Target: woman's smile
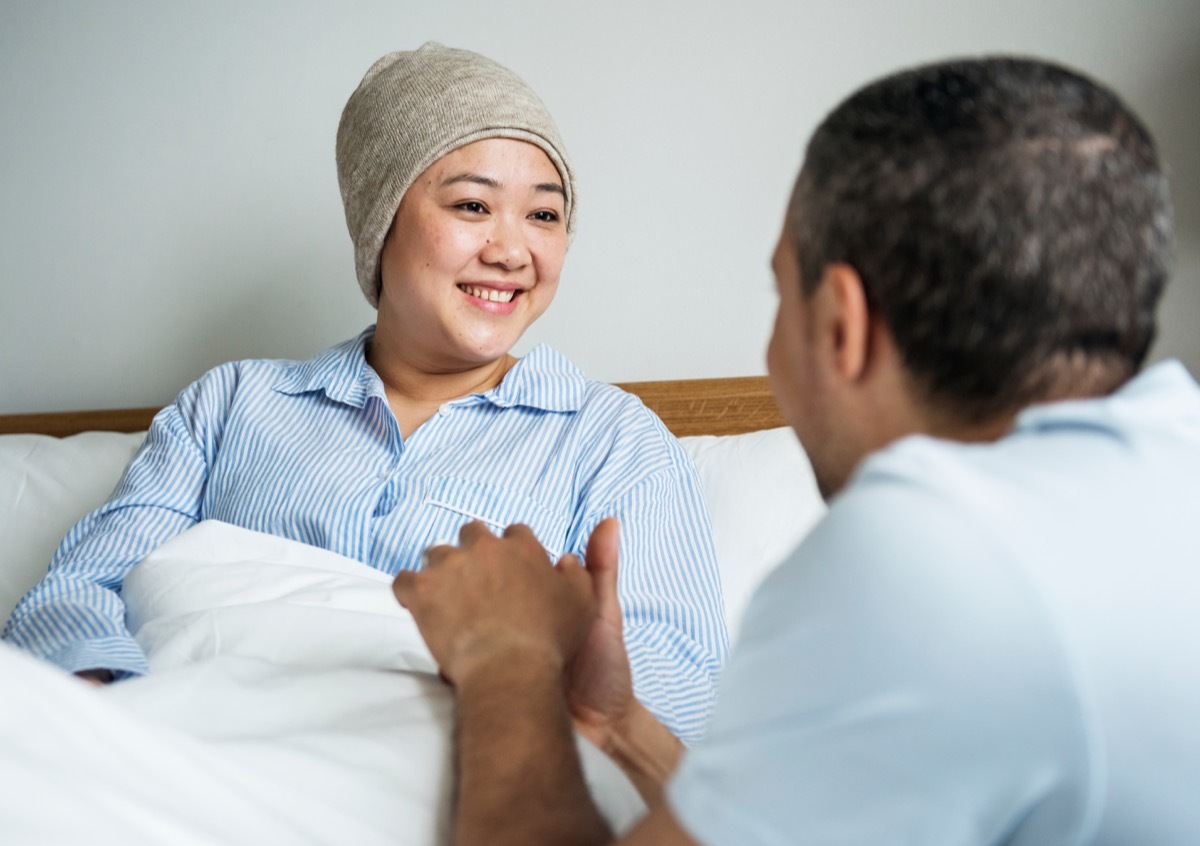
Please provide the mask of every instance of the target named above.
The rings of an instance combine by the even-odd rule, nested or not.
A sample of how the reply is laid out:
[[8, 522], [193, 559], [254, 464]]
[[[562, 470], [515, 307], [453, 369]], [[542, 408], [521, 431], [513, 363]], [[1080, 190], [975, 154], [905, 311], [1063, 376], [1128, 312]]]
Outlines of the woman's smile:
[[438, 159], [413, 183], [402, 200], [381, 255], [382, 284], [375, 344], [380, 352], [432, 366], [439, 371], [467, 369], [493, 363], [508, 354], [524, 332], [548, 307], [556, 292], [567, 243], [562, 179], [548, 156], [534, 144], [508, 138], [491, 138], [468, 144]]

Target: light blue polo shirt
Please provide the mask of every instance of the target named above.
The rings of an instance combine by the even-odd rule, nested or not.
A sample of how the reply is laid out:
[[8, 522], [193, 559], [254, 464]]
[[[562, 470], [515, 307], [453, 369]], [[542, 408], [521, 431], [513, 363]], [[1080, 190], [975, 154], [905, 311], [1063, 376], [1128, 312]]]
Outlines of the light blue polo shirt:
[[908, 438], [868, 459], [820, 525], [760, 588], [748, 610], [742, 635], [720, 684], [716, 714], [702, 745], [688, 753], [669, 789], [670, 803], [687, 829], [704, 844], [1126, 844], [1200, 844], [1200, 389], [1178, 362], [1153, 366], [1110, 397], [1033, 407], [1021, 415], [1011, 434], [993, 445], [966, 445], [919, 437]]

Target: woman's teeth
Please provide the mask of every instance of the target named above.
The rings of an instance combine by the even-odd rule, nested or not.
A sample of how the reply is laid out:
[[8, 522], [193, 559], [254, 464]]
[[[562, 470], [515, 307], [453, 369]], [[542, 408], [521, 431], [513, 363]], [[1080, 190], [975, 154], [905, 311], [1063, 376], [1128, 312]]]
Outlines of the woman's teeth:
[[516, 293], [514, 290], [502, 291], [459, 284], [459, 289], [475, 297], [497, 303], [506, 303], [511, 301]]

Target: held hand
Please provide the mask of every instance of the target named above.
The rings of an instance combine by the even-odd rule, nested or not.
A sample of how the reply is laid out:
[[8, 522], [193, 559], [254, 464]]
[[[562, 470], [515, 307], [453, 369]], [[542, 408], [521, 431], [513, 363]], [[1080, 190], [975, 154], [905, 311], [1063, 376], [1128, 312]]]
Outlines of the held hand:
[[460, 684], [467, 676], [481, 667], [544, 662], [549, 670], [560, 674], [587, 636], [596, 612], [588, 575], [571, 555], [552, 567], [543, 548], [527, 526], [511, 525], [499, 539], [482, 522], [466, 524], [460, 531], [459, 546], [440, 545], [426, 549], [424, 570], [400, 572], [392, 586], [397, 600], [411, 612], [443, 675], [453, 684]]
[[606, 749], [617, 726], [629, 715], [635, 704], [628, 658], [623, 639], [623, 619], [618, 598], [619, 523], [614, 517], [600, 522], [590, 535], [586, 556], [587, 570], [596, 602], [597, 613], [583, 646], [569, 666], [567, 676], [567, 694], [576, 728], [601, 749]]
[[598, 524], [589, 539], [587, 551], [587, 567], [596, 599], [598, 612], [583, 647], [576, 655], [567, 672], [567, 694], [576, 730], [607, 754], [630, 778], [649, 808], [654, 809], [664, 803], [663, 787], [678, 764], [683, 748], [678, 739], [649, 712], [633, 695], [629, 662], [622, 635], [622, 618], [617, 591], [619, 531], [616, 519], [607, 519]]

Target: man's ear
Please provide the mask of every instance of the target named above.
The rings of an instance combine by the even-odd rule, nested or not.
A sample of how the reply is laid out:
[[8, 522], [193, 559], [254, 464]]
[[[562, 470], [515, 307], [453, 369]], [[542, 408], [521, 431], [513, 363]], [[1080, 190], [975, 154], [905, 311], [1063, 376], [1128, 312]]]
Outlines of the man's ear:
[[865, 372], [869, 363], [871, 333], [870, 318], [866, 295], [861, 278], [854, 268], [844, 263], [831, 263], [824, 268], [822, 282], [818, 289], [823, 301], [824, 322], [829, 332], [833, 364], [840, 376], [849, 381], [857, 381]]

